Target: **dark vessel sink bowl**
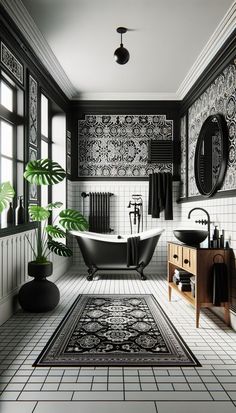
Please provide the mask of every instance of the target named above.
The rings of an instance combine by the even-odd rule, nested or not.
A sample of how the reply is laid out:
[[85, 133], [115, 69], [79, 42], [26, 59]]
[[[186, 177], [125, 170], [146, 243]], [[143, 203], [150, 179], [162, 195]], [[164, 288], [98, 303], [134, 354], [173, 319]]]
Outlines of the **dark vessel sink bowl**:
[[174, 234], [177, 239], [185, 244], [192, 246], [197, 246], [206, 239], [208, 235], [208, 231], [207, 230], [195, 229], [178, 229], [173, 231]]

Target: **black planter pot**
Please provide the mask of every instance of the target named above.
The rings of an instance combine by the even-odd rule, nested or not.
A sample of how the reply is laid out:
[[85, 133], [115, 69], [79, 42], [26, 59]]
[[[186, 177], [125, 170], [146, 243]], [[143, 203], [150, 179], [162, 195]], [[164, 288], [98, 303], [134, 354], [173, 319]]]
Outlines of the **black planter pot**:
[[25, 311], [32, 312], [46, 312], [51, 310], [55, 308], [59, 302], [60, 298], [60, 294], [59, 290], [56, 285], [52, 282], [49, 281], [45, 278], [51, 275], [53, 270], [53, 266], [52, 262], [42, 263], [38, 263], [33, 261], [28, 263], [28, 273], [31, 277], [35, 277], [33, 281], [28, 282], [22, 286], [19, 292], [18, 298], [21, 306]]
[[52, 274], [53, 270], [53, 263], [49, 261], [45, 263], [39, 263], [35, 261], [32, 261], [28, 263], [28, 275], [38, 280], [40, 279], [44, 279]]

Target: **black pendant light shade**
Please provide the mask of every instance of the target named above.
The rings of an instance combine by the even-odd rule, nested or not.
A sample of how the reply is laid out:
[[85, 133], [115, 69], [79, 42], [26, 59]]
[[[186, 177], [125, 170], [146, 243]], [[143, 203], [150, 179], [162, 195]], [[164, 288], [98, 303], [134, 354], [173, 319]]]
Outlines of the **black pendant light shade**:
[[121, 42], [120, 47], [115, 50], [114, 55], [115, 60], [117, 63], [122, 65], [127, 63], [129, 60], [130, 56], [128, 50], [125, 48], [124, 47], [122, 41], [122, 34], [126, 33], [127, 31], [127, 29], [123, 27], [119, 27], [118, 29], [117, 27], [117, 32], [121, 34]]

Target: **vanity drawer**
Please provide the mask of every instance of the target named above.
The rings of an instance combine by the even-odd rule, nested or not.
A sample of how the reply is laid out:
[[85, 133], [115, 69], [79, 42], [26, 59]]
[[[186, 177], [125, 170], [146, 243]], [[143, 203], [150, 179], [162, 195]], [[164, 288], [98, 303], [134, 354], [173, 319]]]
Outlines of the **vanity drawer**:
[[197, 250], [195, 249], [190, 248], [186, 247], [183, 247], [182, 250], [182, 268], [187, 271], [191, 272], [191, 273], [196, 275], [197, 265]]
[[182, 246], [178, 245], [173, 243], [174, 244], [170, 243], [172, 244], [169, 244], [168, 256], [168, 260], [172, 263], [177, 265], [182, 266]]

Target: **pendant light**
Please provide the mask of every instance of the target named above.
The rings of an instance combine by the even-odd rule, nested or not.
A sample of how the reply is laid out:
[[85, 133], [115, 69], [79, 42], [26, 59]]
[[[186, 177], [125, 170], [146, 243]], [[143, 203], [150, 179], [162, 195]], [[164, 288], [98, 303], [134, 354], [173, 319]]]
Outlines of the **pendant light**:
[[123, 27], [119, 27], [115, 30], [121, 35], [121, 42], [120, 47], [115, 50], [114, 55], [115, 60], [117, 63], [122, 65], [127, 63], [129, 60], [130, 55], [127, 49], [123, 47], [122, 39], [122, 35], [127, 32], [127, 29]]

